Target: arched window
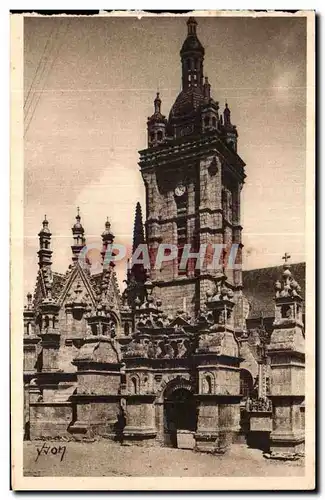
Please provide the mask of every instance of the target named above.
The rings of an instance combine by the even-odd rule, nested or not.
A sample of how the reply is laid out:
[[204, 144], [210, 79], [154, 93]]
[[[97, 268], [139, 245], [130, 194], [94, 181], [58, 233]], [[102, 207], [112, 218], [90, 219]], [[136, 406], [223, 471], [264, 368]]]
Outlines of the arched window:
[[137, 379], [134, 377], [132, 377], [131, 380], [131, 386], [132, 392], [133, 394], [137, 394]]
[[281, 314], [282, 318], [290, 319], [291, 317], [292, 310], [290, 305], [286, 304], [281, 307]]
[[45, 322], [44, 327], [47, 328], [49, 327], [50, 321], [48, 316], [45, 316]]
[[244, 397], [250, 397], [253, 389], [253, 378], [251, 374], [248, 370], [244, 369], [241, 369], [240, 374], [240, 394]]
[[212, 392], [212, 379], [210, 375], [207, 375], [206, 378], [206, 392], [207, 394], [211, 394]]
[[28, 336], [31, 332], [31, 323], [29, 322], [28, 321], [26, 331], [26, 332]]
[[130, 326], [128, 322], [126, 322], [124, 326], [124, 333], [127, 337], [129, 335], [130, 331]]
[[155, 139], [155, 133], [153, 132], [151, 132], [150, 136], [150, 140], [153, 142]]
[[215, 129], [216, 125], [216, 118], [214, 117], [212, 117], [212, 125]]
[[204, 124], [206, 127], [210, 125], [210, 120], [209, 116], [206, 116], [204, 119]]
[[163, 133], [160, 129], [157, 133], [157, 140], [160, 141], [163, 139]]

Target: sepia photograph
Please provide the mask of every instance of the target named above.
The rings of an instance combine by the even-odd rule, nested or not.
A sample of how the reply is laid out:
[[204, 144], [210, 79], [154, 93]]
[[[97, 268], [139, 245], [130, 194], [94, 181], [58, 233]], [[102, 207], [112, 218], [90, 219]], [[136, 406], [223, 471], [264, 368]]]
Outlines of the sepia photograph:
[[75, 16], [67, 15], [11, 14], [11, 34], [12, 152], [11, 201], [12, 205], [11, 256], [22, 262], [11, 273], [12, 411], [13, 489], [255, 490], [313, 489], [315, 485], [315, 421], [314, 226], [314, 106], [315, 12], [194, 11], [185, 14], [120, 12]]

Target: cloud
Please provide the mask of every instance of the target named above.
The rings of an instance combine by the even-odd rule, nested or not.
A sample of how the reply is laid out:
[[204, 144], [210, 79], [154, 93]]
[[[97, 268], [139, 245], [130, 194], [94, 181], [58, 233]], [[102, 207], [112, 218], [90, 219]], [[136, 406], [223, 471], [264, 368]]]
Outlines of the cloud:
[[297, 69], [292, 68], [278, 73], [275, 77], [272, 82], [271, 86], [272, 92], [274, 97], [282, 103], [280, 104], [286, 104], [292, 101], [297, 95], [294, 89], [297, 89], [299, 80], [298, 81]]

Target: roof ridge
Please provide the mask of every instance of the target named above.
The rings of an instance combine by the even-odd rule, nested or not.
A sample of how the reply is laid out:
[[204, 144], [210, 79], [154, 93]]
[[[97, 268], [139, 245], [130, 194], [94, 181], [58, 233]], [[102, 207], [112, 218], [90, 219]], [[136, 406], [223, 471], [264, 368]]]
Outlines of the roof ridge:
[[[267, 269], [278, 269], [283, 267], [283, 265], [279, 264], [281, 265], [275, 266], [267, 266], [263, 267], [255, 268], [250, 269], [242, 270], [243, 273], [249, 272], [262, 270]], [[303, 264], [304, 265], [306, 265], [306, 262], [302, 261], [303, 262], [291, 263], [290, 262], [290, 267], [291, 267]]]

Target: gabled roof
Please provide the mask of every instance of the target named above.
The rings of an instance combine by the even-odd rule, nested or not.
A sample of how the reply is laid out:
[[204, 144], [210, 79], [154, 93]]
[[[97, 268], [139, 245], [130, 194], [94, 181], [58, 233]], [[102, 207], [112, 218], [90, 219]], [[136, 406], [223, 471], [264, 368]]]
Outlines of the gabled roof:
[[[52, 299], [62, 305], [73, 284], [78, 280], [82, 282], [85, 290], [88, 294], [90, 301], [94, 305], [99, 298], [107, 304], [118, 317], [120, 311], [121, 301], [121, 297], [115, 271], [113, 268], [105, 272], [101, 272], [93, 276], [87, 268], [83, 268], [77, 263], [70, 266], [65, 274], [54, 272], [51, 273], [51, 289]], [[37, 309], [39, 305], [46, 296], [46, 289], [44, 279], [44, 270], [40, 269], [38, 273], [34, 293], [34, 308]]]
[[[274, 289], [274, 282], [281, 277], [283, 270], [283, 266], [277, 266], [243, 271], [243, 293], [249, 302], [250, 308], [248, 318], [255, 318], [259, 317], [263, 314], [264, 317], [274, 317], [274, 298], [275, 294]], [[296, 264], [291, 264], [290, 269], [295, 280], [298, 282], [301, 287], [301, 296], [305, 299], [305, 263], [298, 263]]]
[[[34, 299], [33, 303], [35, 309], [39, 304], [47, 295], [45, 284], [44, 270], [40, 269], [38, 272], [34, 292]], [[52, 272], [51, 275], [52, 285], [51, 289], [52, 293], [52, 299], [57, 300], [60, 294], [65, 282], [65, 275], [56, 272]]]
[[71, 268], [71, 272], [68, 272], [62, 288], [58, 298], [60, 305], [62, 305], [67, 297], [69, 296], [71, 289], [75, 283], [79, 281], [81, 282], [87, 296], [91, 301], [92, 305], [96, 305], [96, 296], [92, 287], [90, 283], [89, 277], [86, 269], [84, 269], [77, 263]]

